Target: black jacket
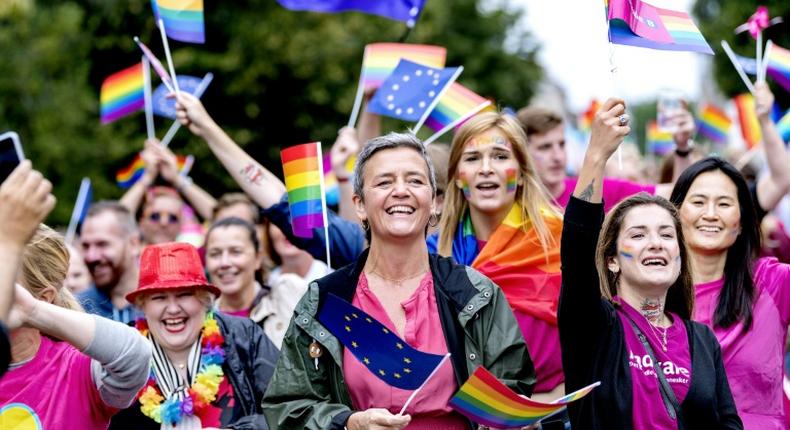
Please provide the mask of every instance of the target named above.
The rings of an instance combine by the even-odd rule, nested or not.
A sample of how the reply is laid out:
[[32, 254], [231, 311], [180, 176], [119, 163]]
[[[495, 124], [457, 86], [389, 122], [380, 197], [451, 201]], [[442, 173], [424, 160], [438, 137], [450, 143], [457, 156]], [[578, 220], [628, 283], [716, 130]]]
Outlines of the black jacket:
[[[561, 250], [563, 282], [560, 298], [558, 317], [566, 391], [572, 392], [598, 380], [602, 384], [589, 395], [569, 407], [572, 429], [630, 430], [633, 426], [632, 384], [624, 329], [612, 304], [601, 296], [594, 256], [603, 217], [603, 205], [585, 202], [572, 197], [565, 213]], [[737, 413], [724, 370], [719, 343], [709, 328], [699, 323], [683, 320], [687, 330], [692, 363], [690, 388], [681, 406], [679, 429], [686, 430], [742, 429], [743, 425]], [[664, 407], [661, 398], [655, 398], [657, 407]]]
[[[261, 404], [264, 394], [275, 368], [279, 352], [260, 327], [248, 318], [234, 317], [217, 312], [215, 316], [224, 340], [225, 361], [222, 368], [233, 389], [234, 400], [242, 409], [244, 417], [226, 426], [229, 428], [243, 430], [268, 430], [268, 426], [262, 411]], [[135, 401], [129, 408], [123, 410], [113, 417], [109, 430], [158, 430], [161, 426], [141, 413], [139, 402]]]

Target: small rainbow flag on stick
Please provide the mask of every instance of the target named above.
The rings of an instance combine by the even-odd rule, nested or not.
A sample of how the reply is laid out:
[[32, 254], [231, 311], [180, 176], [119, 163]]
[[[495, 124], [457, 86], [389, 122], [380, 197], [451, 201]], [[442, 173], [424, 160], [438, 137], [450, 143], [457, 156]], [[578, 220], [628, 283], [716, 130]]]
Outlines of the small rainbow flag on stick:
[[415, 128], [415, 130], [424, 122], [427, 126], [436, 131], [434, 135], [424, 141], [426, 145], [431, 143], [449, 130], [462, 124], [468, 119], [482, 111], [495, 109], [490, 101], [470, 90], [457, 82], [453, 82], [448, 89], [443, 92], [434, 108], [425, 119], [421, 120]]
[[[145, 163], [140, 154], [138, 153], [132, 161], [130, 165], [120, 170], [116, 174], [116, 181], [121, 188], [126, 189], [130, 188], [143, 174], [145, 169]], [[176, 155], [179, 172], [183, 172], [185, 168], [191, 168], [194, 161], [193, 156], [189, 162], [191, 156]]]
[[325, 200], [323, 190], [323, 171], [321, 151], [319, 141], [290, 147], [281, 151], [285, 183], [288, 194], [291, 221], [294, 236], [308, 238], [313, 237], [313, 228], [325, 227]]
[[449, 402], [449, 406], [478, 424], [498, 428], [518, 428], [534, 424], [560, 411], [570, 403], [583, 397], [592, 391], [601, 382], [594, 383], [561, 398], [552, 403], [544, 403], [521, 397], [498, 380], [491, 373], [481, 366], [477, 368], [471, 376]]
[[648, 122], [646, 136], [648, 151], [653, 154], [664, 155], [673, 149], [675, 144], [673, 138], [672, 133], [660, 130], [655, 120]]
[[711, 104], [705, 104], [700, 111], [699, 118], [699, 134], [717, 143], [724, 144], [727, 142], [727, 138], [732, 122], [726, 113], [722, 110]]
[[586, 132], [590, 132], [592, 123], [595, 117], [595, 115], [600, 108], [601, 104], [597, 99], [593, 99], [585, 112], [580, 115], [578, 123], [579, 130]]
[[164, 22], [166, 34], [169, 38], [183, 42], [194, 43], [205, 43], [204, 14], [203, 0], [152, 0], [152, 6], [156, 22], [160, 19]]
[[144, 84], [143, 67], [141, 63], [135, 65], [114, 74], [105, 79], [101, 87], [100, 94], [100, 105], [101, 123], [106, 124], [112, 122], [122, 117], [143, 109], [144, 107]]
[[767, 72], [775, 81], [781, 85], [788, 91], [790, 91], [790, 50], [781, 47], [775, 44], [773, 44], [772, 48], [767, 51]]
[[734, 102], [737, 109], [741, 133], [747, 148], [750, 150], [758, 146], [762, 138], [762, 133], [755, 110], [755, 103], [754, 98], [751, 94], [745, 93], [735, 97]]

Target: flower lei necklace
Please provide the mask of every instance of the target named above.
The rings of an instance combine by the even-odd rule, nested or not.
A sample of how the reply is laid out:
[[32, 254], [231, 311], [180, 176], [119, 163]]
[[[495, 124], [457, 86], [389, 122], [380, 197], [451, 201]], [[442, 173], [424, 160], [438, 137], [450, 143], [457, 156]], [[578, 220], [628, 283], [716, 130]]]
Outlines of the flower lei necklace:
[[[198, 415], [216, 399], [220, 384], [224, 378], [222, 367], [225, 358], [223, 348], [224, 339], [215, 320], [213, 312], [208, 312], [202, 328], [201, 347], [201, 355], [198, 372], [194, 378], [194, 382], [188, 390], [187, 395], [182, 400], [175, 396], [165, 399], [157, 385], [153, 369], [146, 384], [138, 395], [142, 413], [160, 424], [163, 422], [175, 425], [185, 416]], [[144, 337], [148, 337], [149, 329], [146, 319], [142, 318], [136, 321], [136, 327]]]

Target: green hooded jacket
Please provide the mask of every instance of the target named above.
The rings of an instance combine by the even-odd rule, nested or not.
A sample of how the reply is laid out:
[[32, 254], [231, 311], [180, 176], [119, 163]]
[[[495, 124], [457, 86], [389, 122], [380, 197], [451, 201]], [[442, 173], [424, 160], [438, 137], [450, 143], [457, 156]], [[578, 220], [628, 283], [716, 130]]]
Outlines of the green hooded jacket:
[[[263, 400], [263, 410], [271, 429], [284, 429], [343, 430], [350, 415], [355, 411], [342, 374], [343, 345], [316, 319], [323, 299], [329, 292], [349, 302], [353, 299], [360, 274], [367, 258], [367, 250], [360, 257], [355, 265], [350, 265], [312, 283], [297, 307], [285, 336], [276, 370]], [[490, 280], [472, 268], [456, 264], [449, 258], [430, 255], [430, 265], [440, 317], [458, 386], [462, 385], [479, 365], [490, 371], [501, 381], [520, 394], [531, 395], [536, 380], [534, 368], [518, 325], [509, 305], [500, 289]], [[309, 349], [313, 340], [320, 345], [322, 353], [317, 361], [310, 356]]]

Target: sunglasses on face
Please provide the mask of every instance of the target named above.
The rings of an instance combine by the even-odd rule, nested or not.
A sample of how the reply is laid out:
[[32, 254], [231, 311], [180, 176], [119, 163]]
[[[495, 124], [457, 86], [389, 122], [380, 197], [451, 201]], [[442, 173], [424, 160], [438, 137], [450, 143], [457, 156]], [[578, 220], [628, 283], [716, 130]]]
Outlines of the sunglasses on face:
[[178, 216], [174, 214], [165, 212], [152, 212], [148, 217], [151, 222], [159, 223], [162, 219], [166, 220], [168, 224], [178, 224], [179, 220]]

